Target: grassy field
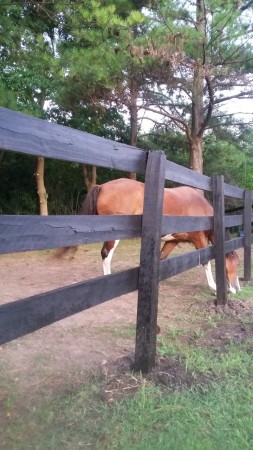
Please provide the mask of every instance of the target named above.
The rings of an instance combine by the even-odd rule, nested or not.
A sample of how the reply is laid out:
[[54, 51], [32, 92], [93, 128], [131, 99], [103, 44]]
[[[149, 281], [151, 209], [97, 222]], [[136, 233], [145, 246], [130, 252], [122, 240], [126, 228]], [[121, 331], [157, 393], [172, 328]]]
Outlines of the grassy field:
[[[65, 390], [58, 390], [49, 394], [45, 388], [34, 400], [32, 392], [21, 406], [15, 373], [11, 378], [4, 363], [0, 364], [0, 392], [8, 383], [9, 395], [2, 400], [1, 408], [4, 413], [1, 425], [0, 450], [75, 450], [82, 449], [105, 450], [252, 450], [253, 446], [253, 286], [245, 285], [239, 294], [230, 298], [228, 310], [216, 313], [208, 289], [194, 285], [193, 289], [181, 285], [186, 282], [186, 278], [177, 278], [164, 282], [161, 286], [160, 299], [161, 333], [158, 337], [158, 348], [157, 365], [153, 373], [147, 376], [131, 371], [132, 354], [121, 359], [84, 373], [77, 383]], [[132, 324], [113, 327], [111, 324], [101, 330], [104, 336], [116, 336], [124, 339], [134, 339], [134, 328]], [[41, 384], [45, 376], [45, 361], [36, 360], [41, 372]], [[168, 285], [171, 289], [170, 304], [168, 308]], [[190, 279], [195, 271], [187, 275]]]

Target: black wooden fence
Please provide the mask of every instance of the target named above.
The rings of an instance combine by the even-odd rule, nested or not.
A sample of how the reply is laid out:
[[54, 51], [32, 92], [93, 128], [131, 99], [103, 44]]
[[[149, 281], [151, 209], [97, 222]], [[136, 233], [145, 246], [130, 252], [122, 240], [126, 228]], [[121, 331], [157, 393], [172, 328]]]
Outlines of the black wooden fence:
[[[111, 168], [145, 175], [145, 191], [143, 216], [32, 216], [4, 215], [0, 216], [0, 253], [5, 253], [61, 247], [109, 240], [141, 237], [140, 267], [100, 277], [6, 304], [0, 306], [0, 344], [5, 343], [69, 316], [116, 297], [138, 290], [135, 365], [135, 370], [150, 371], [155, 362], [158, 294], [159, 281], [166, 279], [215, 258], [216, 262], [217, 304], [224, 304], [227, 300], [225, 269], [225, 253], [244, 246], [244, 277], [248, 282], [251, 277], [251, 252], [252, 192], [224, 183], [222, 175], [211, 178], [194, 172], [167, 160], [163, 152], [148, 152], [53, 123], [48, 122], [0, 107], [0, 149]], [[163, 190], [165, 179], [208, 191], [213, 192], [214, 217], [188, 217], [162, 216]], [[208, 229], [214, 228], [216, 235], [216, 245], [178, 256], [159, 262], [160, 234]], [[244, 202], [244, 211], [242, 215], [224, 216], [224, 196], [234, 197]], [[225, 242], [225, 227], [243, 226], [244, 236]]]

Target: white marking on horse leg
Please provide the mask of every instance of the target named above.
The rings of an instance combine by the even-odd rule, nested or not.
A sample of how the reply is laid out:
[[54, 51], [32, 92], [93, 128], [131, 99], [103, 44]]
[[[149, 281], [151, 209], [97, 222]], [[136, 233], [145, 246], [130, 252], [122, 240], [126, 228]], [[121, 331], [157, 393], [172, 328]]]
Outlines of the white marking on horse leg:
[[238, 275], [235, 280], [234, 279], [233, 283], [229, 283], [228, 285], [228, 289], [232, 294], [236, 294], [237, 291], [238, 293], [241, 289], [239, 280]]
[[214, 280], [211, 268], [211, 262], [209, 261], [208, 263], [204, 265], [206, 275], [208, 284], [210, 288], [211, 289], [215, 291], [216, 291], [216, 284]]
[[119, 242], [119, 240], [115, 240], [115, 243], [111, 250], [109, 251], [108, 255], [103, 261], [103, 267], [104, 275], [108, 275], [111, 274], [111, 262], [113, 254]]
[[175, 240], [175, 239], [172, 234], [168, 234], [161, 237], [162, 242], [163, 241], [171, 241]]
[[236, 289], [232, 287], [231, 283], [229, 283], [228, 286], [229, 293], [230, 291], [232, 294], [236, 294]]
[[235, 287], [237, 292], [239, 292], [241, 289], [239, 279], [239, 277], [237, 277], [235, 283]]

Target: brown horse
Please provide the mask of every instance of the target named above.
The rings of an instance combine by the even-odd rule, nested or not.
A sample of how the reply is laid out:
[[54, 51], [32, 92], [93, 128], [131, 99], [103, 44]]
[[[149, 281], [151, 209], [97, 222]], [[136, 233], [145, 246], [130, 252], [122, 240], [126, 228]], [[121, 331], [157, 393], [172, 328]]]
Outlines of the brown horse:
[[[143, 213], [144, 193], [144, 184], [138, 181], [122, 178], [94, 186], [87, 195], [80, 212], [82, 214], [88, 215], [92, 214], [103, 215], [135, 215]], [[213, 208], [203, 195], [193, 188], [183, 186], [181, 187], [164, 189], [163, 214], [179, 216], [213, 216]], [[165, 241], [161, 250], [160, 258], [165, 259], [178, 244], [180, 242], [189, 242], [193, 244], [197, 250], [206, 247], [210, 243], [214, 244], [214, 235], [213, 230], [206, 230], [204, 231], [199, 231], [179, 233], [163, 236], [161, 240]], [[234, 250], [226, 255], [226, 270], [228, 286], [229, 290], [233, 293], [240, 289], [239, 279], [237, 273], [238, 261], [239, 259], [237, 254]], [[119, 241], [108, 241], [103, 244], [101, 252], [103, 261], [104, 275], [111, 274], [111, 262], [114, 251]], [[210, 261], [204, 266], [205, 268], [208, 284], [212, 290], [216, 290], [216, 286], [212, 274]]]

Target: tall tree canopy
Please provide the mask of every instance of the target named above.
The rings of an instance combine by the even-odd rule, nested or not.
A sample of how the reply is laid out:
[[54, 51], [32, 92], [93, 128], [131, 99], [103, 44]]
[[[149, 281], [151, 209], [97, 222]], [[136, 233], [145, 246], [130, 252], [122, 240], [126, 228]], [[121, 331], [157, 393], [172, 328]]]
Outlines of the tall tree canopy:
[[[252, 72], [253, 68], [252, 33], [252, 10], [253, 0], [149, 0], [88, 0], [84, 2], [65, 0], [18, 0], [0, 3], [0, 105], [35, 115], [102, 136], [136, 145], [164, 149], [170, 159], [189, 166], [196, 171], [210, 174], [226, 168], [228, 181], [241, 182], [249, 187], [253, 181], [246, 166], [251, 167], [252, 153], [249, 142], [252, 136], [251, 129], [232, 116], [229, 106], [234, 99], [253, 98]], [[61, 196], [55, 180], [60, 180], [62, 189], [70, 189], [74, 179], [79, 180], [74, 189], [78, 198], [81, 191], [78, 167], [71, 166], [71, 183], [67, 184], [67, 170], [58, 162], [47, 162], [45, 175], [50, 197]], [[143, 110], [156, 123], [149, 137], [144, 136], [141, 129]], [[86, 187], [97, 180], [95, 168], [85, 167], [84, 172]], [[16, 155], [3, 159], [1, 170], [7, 172], [12, 160], [14, 173]], [[69, 195], [73, 206], [77, 203], [72, 193], [62, 195], [64, 211], [76, 209], [69, 205], [65, 207]], [[112, 177], [112, 173], [100, 170], [101, 177], [98, 182]], [[59, 212], [56, 202], [49, 212]], [[225, 114], [221, 108], [225, 103], [229, 111]], [[3, 155], [0, 150], [0, 164]], [[22, 164], [18, 162], [19, 171]]]
[[[162, 117], [163, 123], [169, 124], [172, 130], [176, 128], [186, 133], [190, 149], [190, 167], [198, 172], [203, 172], [203, 135], [212, 125], [211, 119], [220, 113], [220, 106], [235, 98], [240, 99], [253, 98], [252, 76], [253, 72], [252, 23], [252, 1], [216, 0], [179, 1], [167, 0], [162, 0], [153, 3], [154, 7], [147, 12], [150, 24], [146, 37], [146, 46], [142, 47], [142, 57], [156, 59], [158, 68], [157, 74], [151, 76], [143, 95], [143, 107], [152, 112]], [[136, 51], [136, 56], [141, 54], [139, 47]]]
[[220, 106], [235, 98], [252, 98], [253, 94], [252, 84], [253, 58], [251, 36], [253, 28], [250, 17], [253, 1], [217, 0], [176, 1], [166, 0], [145, 2], [139, 1], [127, 1], [111, 2], [90, 0], [84, 3], [70, 3], [62, 14], [61, 35], [58, 48], [64, 76], [61, 90], [58, 95], [58, 102], [68, 110], [74, 111], [77, 106], [84, 108], [89, 104], [99, 108], [106, 108], [110, 105], [116, 106], [118, 111], [128, 110], [130, 116], [131, 144], [137, 145], [137, 130], [138, 112], [142, 107], [152, 113], [160, 116], [159, 122], [164, 123], [173, 130], [177, 129], [186, 134], [189, 147], [189, 166], [198, 172], [203, 172], [203, 136], [212, 126], [213, 118], [220, 114]]
[[64, 75], [61, 89], [55, 101], [74, 115], [78, 112], [88, 107], [90, 112], [94, 109], [101, 112], [112, 108], [120, 113], [128, 111], [130, 118], [130, 134], [127, 143], [137, 146], [138, 119], [137, 114], [137, 103], [140, 87], [144, 82], [141, 72], [143, 64], [137, 63], [130, 50], [133, 42], [141, 33], [145, 19], [140, 10], [145, 3], [144, 1], [134, 1], [104, 2], [91, 0], [81, 4], [74, 3], [69, 5], [62, 15], [62, 20], [58, 50], [60, 57], [60, 62]]

